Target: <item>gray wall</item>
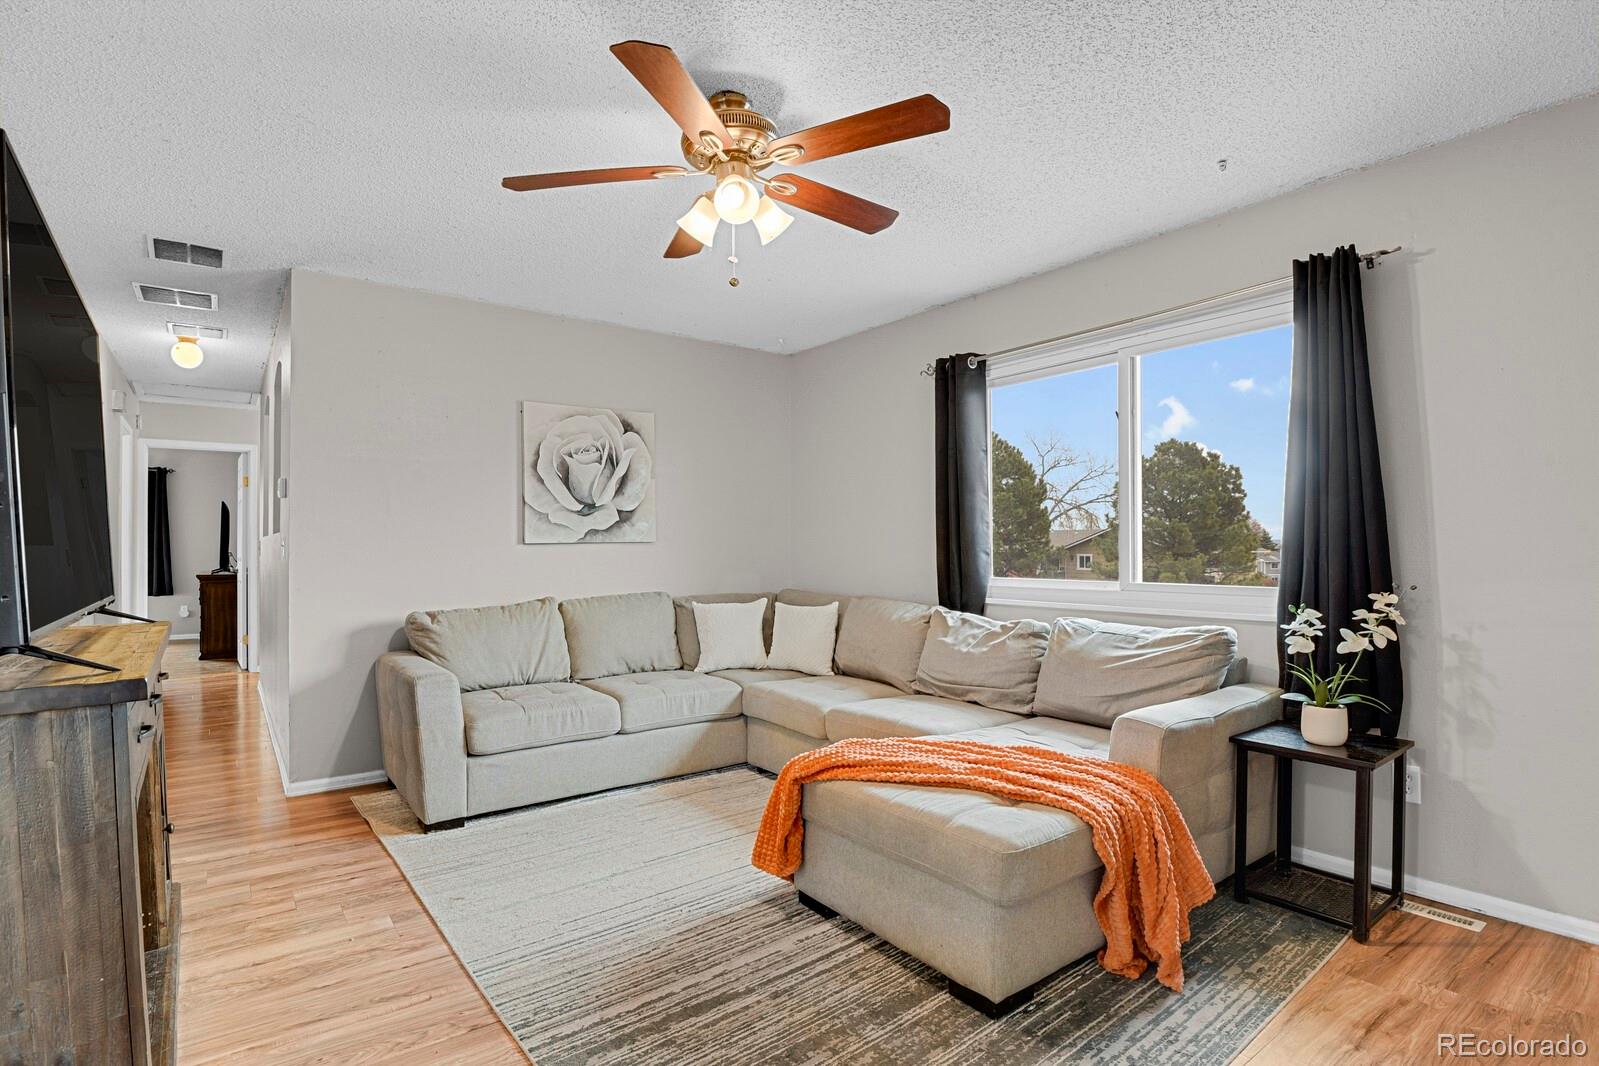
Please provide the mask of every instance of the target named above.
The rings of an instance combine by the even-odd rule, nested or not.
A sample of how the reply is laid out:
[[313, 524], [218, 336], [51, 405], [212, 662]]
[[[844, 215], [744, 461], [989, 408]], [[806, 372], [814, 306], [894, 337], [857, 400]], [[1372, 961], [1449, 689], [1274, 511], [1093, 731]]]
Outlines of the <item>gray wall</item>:
[[[647, 589], [678, 591], [777, 587], [787, 576], [790, 553], [790, 359], [779, 356], [521, 311], [296, 270], [291, 278], [293, 395], [289, 412], [294, 517], [288, 575], [291, 777], [300, 782], [380, 768], [373, 670], [377, 655], [404, 642], [399, 627], [410, 610]], [[650, 411], [656, 415], [657, 540], [653, 544], [522, 545], [520, 413], [522, 399]]]
[[[1590, 671], [1599, 640], [1594, 615], [1599, 484], [1593, 476], [1593, 397], [1599, 389], [1599, 280], [1594, 249], [1599, 242], [1599, 99], [1590, 97], [798, 355], [795, 391], [794, 580], [799, 584], [931, 598], [933, 594], [932, 383], [916, 373], [926, 361], [951, 352], [995, 350], [1154, 311], [1285, 275], [1291, 258], [1352, 242], [1363, 248], [1406, 246], [1364, 279], [1391, 527], [1399, 577], [1420, 587], [1408, 597], [1403, 646], [1409, 685], [1404, 733], [1415, 739], [1425, 772], [1422, 806], [1410, 808], [1413, 872], [1423, 878], [1569, 915], [1599, 920], [1599, 852], [1589, 831], [1595, 807], [1592, 765], [1599, 742]], [[1331, 772], [1300, 775], [1297, 840], [1320, 852], [1348, 856], [1352, 805], [1346, 781]], [[1274, 630], [1264, 623], [1240, 625], [1246, 653], [1264, 663], [1274, 654]]]
[[166, 401], [146, 396], [141, 405], [141, 434], [144, 438], [254, 444], [259, 440], [259, 412], [250, 408]]
[[[238, 461], [237, 453], [213, 452], [153, 448], [149, 450], [149, 466], [173, 468], [167, 479], [173, 574], [173, 595], [148, 597], [148, 618], [171, 623], [173, 638], [198, 637], [200, 631], [199, 584], [196, 574], [211, 572], [218, 564], [219, 503], [226, 502], [231, 512], [237, 512], [235, 481]], [[240, 516], [233, 513], [230, 524], [230, 549], [239, 554]], [[187, 618], [181, 616], [180, 608], [186, 606], [191, 610]]]

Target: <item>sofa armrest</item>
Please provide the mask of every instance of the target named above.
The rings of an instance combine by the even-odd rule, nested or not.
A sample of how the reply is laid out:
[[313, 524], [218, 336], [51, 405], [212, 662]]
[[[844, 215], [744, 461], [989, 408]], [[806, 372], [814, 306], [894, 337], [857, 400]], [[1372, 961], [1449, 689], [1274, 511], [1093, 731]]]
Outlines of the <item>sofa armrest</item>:
[[460, 685], [454, 673], [412, 652], [390, 652], [378, 658], [377, 686], [384, 767], [388, 775], [419, 819], [426, 825], [461, 818], [467, 814], [467, 759]]
[[1109, 759], [1149, 771], [1171, 792], [1195, 836], [1231, 823], [1233, 756], [1231, 736], [1279, 719], [1281, 689], [1267, 685], [1242, 684], [1225, 687], [1206, 694], [1143, 708], [1117, 717], [1112, 725]]

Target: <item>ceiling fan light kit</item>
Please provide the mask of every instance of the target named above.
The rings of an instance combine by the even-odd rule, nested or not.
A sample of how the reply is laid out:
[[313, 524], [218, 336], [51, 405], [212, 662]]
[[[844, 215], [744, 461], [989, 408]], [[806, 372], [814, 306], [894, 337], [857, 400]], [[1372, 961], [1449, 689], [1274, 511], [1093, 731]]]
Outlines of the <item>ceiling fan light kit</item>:
[[664, 257], [687, 258], [713, 243], [720, 220], [735, 226], [752, 221], [763, 246], [780, 236], [794, 220], [774, 200], [868, 234], [879, 232], [897, 219], [897, 211], [814, 181], [788, 174], [769, 176], [761, 173], [773, 165], [800, 166], [833, 156], [948, 130], [950, 110], [932, 94], [912, 98], [777, 138], [776, 124], [752, 108], [744, 94], [725, 89], [706, 99], [670, 47], [638, 40], [612, 45], [612, 52], [681, 128], [680, 149], [688, 166], [628, 167], [507, 177], [501, 182], [506, 189], [524, 191], [681, 176], [696, 172], [713, 178], [712, 191], [701, 195], [681, 218]]
[[708, 196], [703, 195], [696, 199], [689, 211], [677, 221], [678, 226], [702, 246], [708, 246], [713, 243], [719, 220], [719, 213]]

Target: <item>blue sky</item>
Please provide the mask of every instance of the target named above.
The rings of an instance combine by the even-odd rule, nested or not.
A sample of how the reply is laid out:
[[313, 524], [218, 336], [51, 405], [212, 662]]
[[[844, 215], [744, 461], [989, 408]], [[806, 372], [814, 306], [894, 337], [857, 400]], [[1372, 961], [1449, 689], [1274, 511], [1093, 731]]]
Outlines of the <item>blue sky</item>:
[[[1161, 440], [1172, 437], [1202, 443], [1242, 469], [1249, 511], [1276, 537], [1281, 537], [1292, 335], [1292, 326], [1286, 326], [1155, 353], [1142, 358], [1143, 451], [1147, 456]], [[1029, 433], [1042, 438], [1052, 434], [1081, 451], [1112, 461], [1116, 453], [1116, 367], [1106, 366], [1044, 380], [997, 388], [992, 393], [993, 430], [1034, 458], [1025, 442]]]

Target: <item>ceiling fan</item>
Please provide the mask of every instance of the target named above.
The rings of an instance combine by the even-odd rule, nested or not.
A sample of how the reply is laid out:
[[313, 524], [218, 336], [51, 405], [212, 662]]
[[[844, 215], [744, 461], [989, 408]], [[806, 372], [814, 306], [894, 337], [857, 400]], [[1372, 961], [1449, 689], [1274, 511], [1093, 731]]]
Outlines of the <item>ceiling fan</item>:
[[629, 40], [612, 46], [611, 51], [677, 123], [683, 133], [680, 146], [688, 167], [673, 165], [612, 168], [506, 177], [501, 184], [509, 190], [523, 191], [702, 174], [714, 177], [715, 186], [695, 199], [665, 251], [665, 258], [685, 258], [712, 244], [720, 221], [735, 226], [752, 221], [763, 246], [781, 234], [793, 220], [775, 201], [815, 214], [868, 234], [879, 232], [897, 219], [898, 211], [794, 174], [764, 175], [773, 164], [794, 167], [843, 154], [949, 129], [949, 108], [929, 93], [779, 137], [774, 122], [752, 108], [744, 94], [723, 90], [706, 99], [673, 51], [664, 45]]

